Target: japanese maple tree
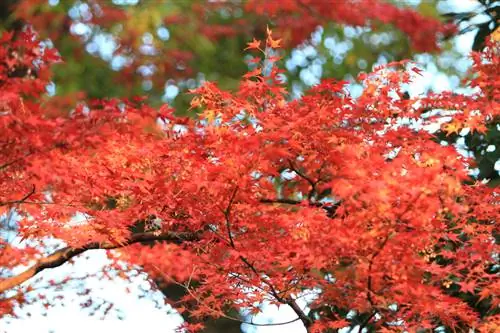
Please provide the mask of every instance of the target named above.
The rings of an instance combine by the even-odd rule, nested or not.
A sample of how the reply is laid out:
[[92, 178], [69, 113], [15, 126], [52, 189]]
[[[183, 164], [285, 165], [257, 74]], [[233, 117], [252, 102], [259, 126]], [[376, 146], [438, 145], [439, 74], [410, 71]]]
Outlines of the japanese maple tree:
[[[26, 246], [22, 249], [2, 240], [0, 264], [4, 269], [0, 282], [0, 310], [3, 315], [13, 314], [13, 308], [24, 303], [32, 288], [29, 280], [45, 269], [55, 269], [88, 250], [107, 249], [112, 259], [141, 267], [152, 277], [181, 285], [188, 292], [176, 309], [200, 320], [184, 324], [191, 332], [202, 328], [205, 317], [228, 317], [231, 309], [259, 310], [256, 304], [263, 301], [290, 306], [309, 332], [325, 332], [356, 324], [377, 331], [419, 331], [444, 326], [461, 331], [474, 328], [482, 332], [496, 332], [499, 324], [498, 239], [498, 190], [469, 178], [468, 171], [474, 161], [458, 153], [453, 147], [440, 144], [423, 128], [440, 120], [444, 132], [450, 135], [464, 128], [483, 133], [500, 118], [498, 44], [492, 41], [482, 53], [474, 53], [473, 77], [468, 84], [475, 91], [468, 95], [447, 92], [409, 99], [402, 89], [421, 73], [417, 65], [407, 61], [393, 63], [357, 77], [365, 88], [360, 98], [351, 97], [344, 82], [325, 80], [299, 99], [291, 100], [281, 80], [278, 54], [281, 43], [268, 29], [265, 41], [253, 40], [247, 47], [255, 55], [236, 92], [223, 91], [212, 81], [194, 90], [191, 105], [198, 117], [176, 117], [171, 107], [152, 108], [140, 98], [83, 101], [71, 109], [43, 94], [50, 79], [50, 66], [59, 60], [56, 50], [42, 45], [29, 28], [16, 36], [4, 32], [0, 41], [0, 213], [14, 209], [20, 218], [18, 232]], [[43, 245], [47, 238], [56, 238], [68, 245], [47, 255]], [[306, 310], [296, 300], [309, 292], [315, 297]], [[345, 315], [350, 309], [360, 314], [354, 318]], [[484, 310], [474, 308], [480, 302]], [[17, 266], [27, 266], [18, 273]]]

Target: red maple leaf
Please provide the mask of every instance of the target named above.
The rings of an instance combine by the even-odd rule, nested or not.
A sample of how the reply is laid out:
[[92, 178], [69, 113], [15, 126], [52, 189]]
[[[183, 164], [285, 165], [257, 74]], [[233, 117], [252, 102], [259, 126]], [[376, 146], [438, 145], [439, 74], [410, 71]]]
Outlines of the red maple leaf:
[[252, 49], [258, 49], [260, 50], [261, 41], [257, 40], [254, 38], [252, 42], [248, 42], [246, 47], [245, 50]]

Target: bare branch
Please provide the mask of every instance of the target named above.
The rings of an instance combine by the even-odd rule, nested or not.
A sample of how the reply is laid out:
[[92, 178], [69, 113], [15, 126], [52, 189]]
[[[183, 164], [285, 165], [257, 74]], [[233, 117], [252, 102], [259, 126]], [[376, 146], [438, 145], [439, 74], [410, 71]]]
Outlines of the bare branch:
[[113, 249], [122, 248], [137, 243], [156, 241], [165, 241], [175, 243], [181, 243], [187, 241], [195, 241], [199, 239], [199, 234], [191, 232], [166, 232], [158, 235], [154, 232], [146, 232], [132, 235], [129, 239], [121, 243], [113, 242], [102, 242], [104, 243], [93, 242], [81, 247], [76, 248], [72, 247], [66, 247], [58, 250], [48, 256], [37, 261], [37, 263], [30, 268], [19, 274], [0, 281], [0, 293], [4, 292], [21, 284], [46, 269], [59, 267], [74, 257], [89, 250], [100, 249]]

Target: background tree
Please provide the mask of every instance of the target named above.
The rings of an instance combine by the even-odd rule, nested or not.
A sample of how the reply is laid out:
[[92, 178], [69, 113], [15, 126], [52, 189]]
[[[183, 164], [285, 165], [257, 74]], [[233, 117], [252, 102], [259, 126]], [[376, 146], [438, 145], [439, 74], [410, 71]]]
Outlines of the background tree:
[[[246, 72], [247, 66], [243, 60], [242, 51], [249, 39], [263, 37], [266, 25], [274, 25], [286, 46], [293, 47], [305, 42], [320, 26], [331, 41], [344, 42], [344, 51], [331, 56], [331, 42], [318, 49], [324, 57], [308, 53], [304, 68], [326, 61], [327, 76], [339, 78], [349, 74], [353, 77], [362, 69], [370, 68], [382, 55], [389, 61], [406, 59], [416, 52], [434, 52], [439, 50], [437, 41], [454, 33], [454, 25], [442, 23], [434, 5], [426, 1], [417, 8], [401, 7], [400, 2], [392, 3], [375, 0], [357, 1], [354, 7], [347, 1], [316, 1], [288, 0], [280, 3], [256, 0], [242, 2], [236, 1], [215, 2], [195, 1], [175, 1], [167, 3], [160, 1], [62, 1], [24, 0], [5, 4], [8, 8], [5, 21], [11, 24], [22, 21], [31, 22], [43, 38], [49, 37], [65, 59], [64, 73], [56, 70], [55, 81], [58, 96], [84, 91], [91, 98], [128, 96], [146, 91], [151, 103], [159, 103], [166, 82], [181, 88], [193, 88], [200, 83], [200, 79], [215, 80], [224, 88], [235, 88], [241, 75]], [[353, 27], [346, 34], [342, 27], [347, 24]], [[108, 45], [106, 51], [100, 47], [105, 41]], [[99, 89], [87, 82], [98, 82]], [[363, 59], [359, 68], [357, 59]]]

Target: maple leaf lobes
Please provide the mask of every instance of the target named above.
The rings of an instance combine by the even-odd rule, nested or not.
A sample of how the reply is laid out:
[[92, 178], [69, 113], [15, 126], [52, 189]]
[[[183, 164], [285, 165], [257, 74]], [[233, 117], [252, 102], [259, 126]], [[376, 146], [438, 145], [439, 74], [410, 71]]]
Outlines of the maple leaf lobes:
[[261, 41], [257, 40], [254, 38], [252, 42], [248, 42], [246, 47], [245, 50], [252, 49], [256, 49], [260, 50]]

